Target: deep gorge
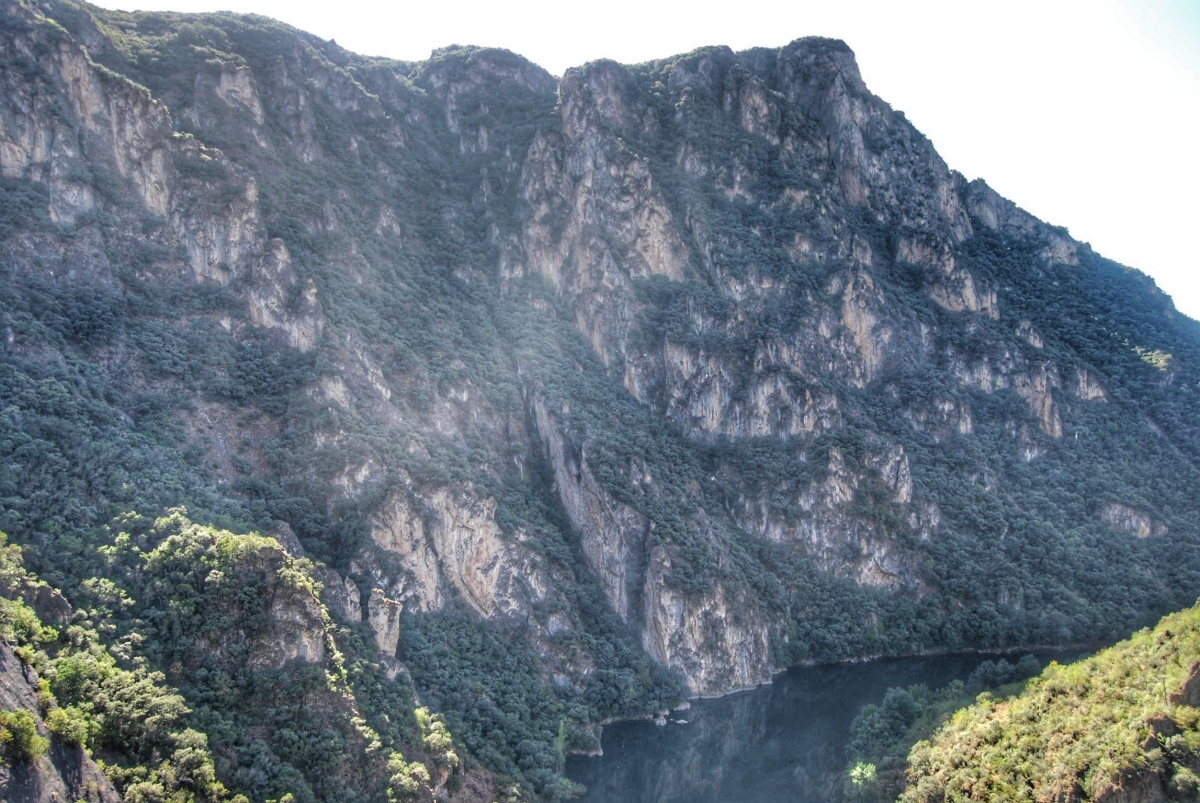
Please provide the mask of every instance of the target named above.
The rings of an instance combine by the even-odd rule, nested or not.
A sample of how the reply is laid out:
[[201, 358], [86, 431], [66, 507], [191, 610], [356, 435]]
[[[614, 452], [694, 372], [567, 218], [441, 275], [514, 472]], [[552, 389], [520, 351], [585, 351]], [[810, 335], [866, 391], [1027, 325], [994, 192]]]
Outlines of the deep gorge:
[[[70, 0], [3, 0], [0, 43], [0, 527], [21, 553], [6, 559], [7, 636], [78, 725], [79, 743], [111, 767], [112, 795], [193, 795], [192, 799], [556, 799], [573, 793], [563, 762], [596, 746], [598, 724], [757, 685], [787, 667], [861, 657], [1115, 641], [1200, 595], [1200, 332], [1144, 274], [1113, 262], [948, 166], [905, 116], [869, 91], [846, 44], [817, 38], [737, 53], [719, 46], [634, 66], [594, 61], [557, 78], [509, 51], [455, 46], [416, 64], [366, 57], [259, 16], [110, 12]], [[135, 686], [173, 711], [160, 733], [142, 733], [142, 716], [87, 707]], [[212, 770], [208, 782], [175, 770], [187, 759]]]

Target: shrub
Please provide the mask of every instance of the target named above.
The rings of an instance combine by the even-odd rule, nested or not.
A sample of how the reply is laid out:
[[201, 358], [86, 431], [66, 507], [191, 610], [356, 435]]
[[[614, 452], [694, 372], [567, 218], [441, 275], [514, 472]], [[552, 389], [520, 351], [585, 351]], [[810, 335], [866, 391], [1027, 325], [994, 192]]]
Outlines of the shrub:
[[21, 709], [14, 711], [0, 711], [0, 748], [11, 760], [28, 762], [33, 761], [46, 754], [49, 744], [48, 740], [38, 734], [36, 719], [29, 711]]
[[85, 713], [72, 706], [65, 708], [52, 708], [46, 716], [45, 722], [48, 730], [65, 744], [75, 747], [81, 747], [85, 745], [90, 735], [90, 730], [88, 718]]

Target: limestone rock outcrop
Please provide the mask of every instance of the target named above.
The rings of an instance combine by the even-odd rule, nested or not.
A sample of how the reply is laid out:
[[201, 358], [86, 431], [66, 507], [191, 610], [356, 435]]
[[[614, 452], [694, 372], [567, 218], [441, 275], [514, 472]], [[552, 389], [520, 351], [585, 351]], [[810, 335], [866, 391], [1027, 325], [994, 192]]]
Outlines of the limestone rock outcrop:
[[[266, 607], [271, 627], [245, 646], [262, 672], [335, 660], [324, 602], [341, 626], [366, 625], [396, 678], [407, 636], [451, 620], [513, 639], [567, 699], [619, 678], [587, 700], [635, 699], [654, 671], [674, 672], [692, 694], [712, 694], [755, 685], [793, 661], [1092, 638], [1101, 625], [1074, 614], [1104, 609], [1084, 571], [1063, 572], [1046, 550], [1084, 551], [1075, 568], [1117, 549], [1128, 599], [1164, 601], [1192, 593], [1154, 552], [1194, 542], [1200, 445], [1194, 395], [1200, 376], [1195, 330], [1149, 282], [950, 168], [904, 115], [870, 92], [847, 45], [810, 36], [774, 49], [707, 48], [634, 67], [599, 60], [555, 77], [506, 50], [450, 46], [413, 65], [365, 58], [283, 27], [214, 14], [200, 24], [35, 0], [3, 0], [0, 139], [3, 396], [4, 499], [40, 500], [33, 477], [55, 477], [67, 500], [52, 514], [10, 517], [18, 537], [37, 544], [72, 520], [96, 527], [130, 507], [190, 505], [279, 535], [255, 560], [264, 578], [306, 559], [324, 590], [290, 587]], [[78, 425], [89, 450], [38, 463], [65, 425]]]
[[1112, 528], [1130, 533], [1139, 538], [1143, 539], [1165, 535], [1168, 531], [1168, 526], [1163, 522], [1142, 511], [1120, 503], [1109, 503], [1101, 509], [1100, 518], [1103, 523]]
[[647, 652], [666, 665], [676, 668], [685, 676], [690, 693], [701, 696], [716, 695], [749, 688], [769, 682], [773, 666], [766, 623], [758, 611], [735, 597], [721, 584], [703, 594], [687, 593], [672, 587], [667, 579], [671, 569], [671, 559], [664, 549], [658, 548], [650, 553], [643, 595], [647, 601], [646, 621], [642, 642]]
[[400, 636], [400, 619], [403, 606], [400, 602], [387, 598], [382, 589], [372, 589], [368, 602], [368, 620], [374, 633], [379, 652], [384, 655], [394, 657]]

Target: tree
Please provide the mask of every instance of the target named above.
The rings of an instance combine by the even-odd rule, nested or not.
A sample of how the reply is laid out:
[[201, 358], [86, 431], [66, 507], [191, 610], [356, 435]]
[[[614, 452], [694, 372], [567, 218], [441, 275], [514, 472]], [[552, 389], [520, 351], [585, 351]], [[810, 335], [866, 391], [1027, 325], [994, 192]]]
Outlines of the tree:
[[38, 759], [48, 751], [49, 741], [38, 734], [36, 719], [28, 710], [19, 709], [14, 711], [0, 711], [0, 748], [11, 760], [29, 762]]
[[859, 760], [850, 770], [848, 774], [848, 783], [846, 787], [846, 797], [853, 801], [868, 801], [873, 799], [877, 781], [877, 769], [875, 764]]

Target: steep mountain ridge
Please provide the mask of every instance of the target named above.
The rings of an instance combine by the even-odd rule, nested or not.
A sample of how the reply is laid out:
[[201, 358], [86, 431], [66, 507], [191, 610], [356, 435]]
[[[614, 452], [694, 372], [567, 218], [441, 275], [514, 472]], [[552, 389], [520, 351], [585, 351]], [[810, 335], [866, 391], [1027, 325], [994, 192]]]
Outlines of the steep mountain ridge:
[[[925, 136], [866, 88], [848, 46], [803, 38], [779, 50], [714, 48], [634, 67], [596, 61], [558, 80], [507, 51], [450, 47], [417, 65], [365, 58], [260, 17], [107, 12], [77, 2], [5, 0], [0, 146], [3, 187], [3, 528], [26, 547], [33, 568], [68, 594], [94, 569], [112, 517], [187, 505], [193, 517], [270, 535], [317, 562], [327, 606], [349, 623], [367, 622], [391, 677], [410, 671], [419, 693], [484, 762], [546, 796], [556, 789], [556, 756], [603, 718], [647, 713], [687, 694], [717, 694], [761, 683], [787, 664], [877, 654], [1109, 638], [1193, 600], [1200, 585], [1200, 433], [1196, 428], [1200, 334], [1143, 275], [1114, 264], [945, 165]], [[496, 667], [497, 634], [522, 656], [518, 681]], [[540, 696], [542, 708], [511, 720], [498, 702]]]

